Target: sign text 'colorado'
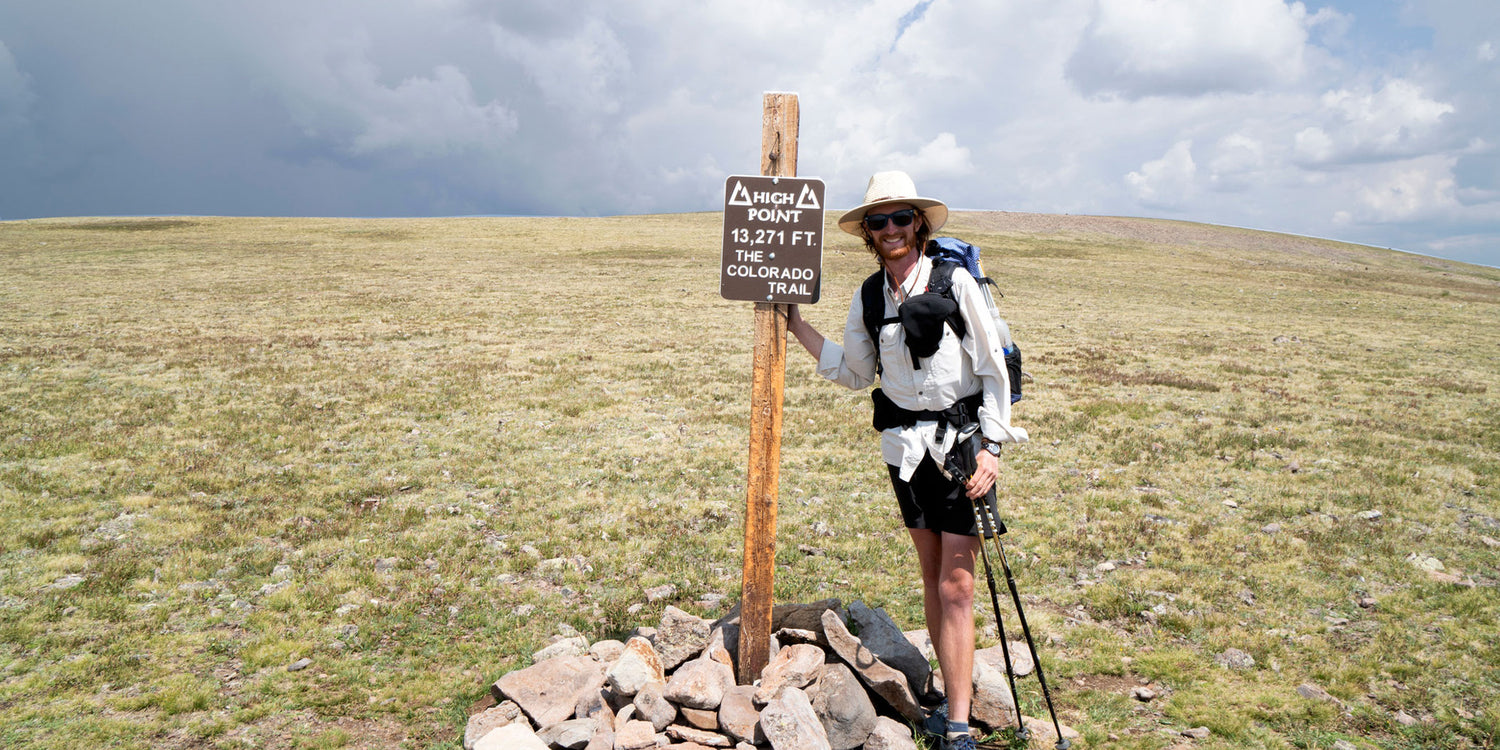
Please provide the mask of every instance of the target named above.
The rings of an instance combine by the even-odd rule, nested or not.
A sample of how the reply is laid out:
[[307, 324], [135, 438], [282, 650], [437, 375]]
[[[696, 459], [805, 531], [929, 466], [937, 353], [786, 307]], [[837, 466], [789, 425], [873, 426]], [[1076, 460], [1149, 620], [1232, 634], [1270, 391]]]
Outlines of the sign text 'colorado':
[[824, 183], [814, 178], [751, 176], [731, 176], [726, 180], [722, 255], [721, 294], [725, 299], [792, 304], [814, 304], [819, 298], [824, 216]]

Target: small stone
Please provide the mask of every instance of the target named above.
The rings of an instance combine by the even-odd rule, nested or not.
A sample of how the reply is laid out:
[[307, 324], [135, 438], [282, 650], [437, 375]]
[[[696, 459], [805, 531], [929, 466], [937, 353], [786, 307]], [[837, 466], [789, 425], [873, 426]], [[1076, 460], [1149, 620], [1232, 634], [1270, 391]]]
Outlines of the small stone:
[[661, 658], [663, 669], [670, 672], [690, 659], [698, 656], [708, 644], [711, 632], [711, 622], [669, 605], [665, 609], [654, 639], [653, 644]]
[[1241, 670], [1253, 668], [1255, 664], [1254, 658], [1249, 654], [1237, 648], [1230, 648], [1215, 657], [1215, 663], [1230, 669]]
[[1373, 609], [1377, 607], [1378, 601], [1373, 597], [1366, 596], [1360, 598], [1357, 603], [1359, 607], [1366, 609]]
[[1149, 702], [1153, 700], [1157, 697], [1157, 693], [1149, 688], [1145, 687], [1136, 687], [1131, 690], [1131, 697], [1141, 702]]
[[[548, 746], [536, 734], [527, 722], [517, 721], [489, 732], [475, 743], [474, 750], [548, 750]], [[631, 750], [646, 750], [644, 746]]]
[[1204, 726], [1194, 728], [1185, 730], [1181, 732], [1182, 736], [1194, 739], [1205, 739], [1211, 736], [1211, 731]]
[[1372, 521], [1379, 520], [1382, 516], [1382, 512], [1378, 510], [1368, 510], [1356, 514], [1357, 517], [1363, 520]]
[[1343, 739], [1334, 741], [1332, 746], [1332, 750], [1358, 750], [1358, 748], [1353, 744]]
[[825, 659], [825, 652], [816, 646], [809, 644], [795, 644], [784, 647], [773, 656], [762, 670], [758, 688], [755, 695], [755, 701], [761, 705], [770, 701], [782, 687], [788, 686], [804, 688], [817, 678]]
[[664, 584], [659, 586], [646, 589], [644, 592], [647, 598], [648, 602], [654, 602], [674, 596], [677, 591], [676, 587], [671, 584]]
[[1332, 703], [1342, 705], [1342, 702], [1330, 694], [1321, 687], [1311, 683], [1303, 683], [1297, 687], [1296, 691], [1300, 696], [1309, 700]]
[[644, 637], [636, 636], [627, 641], [621, 654], [610, 667], [606, 674], [607, 684], [618, 694], [625, 697], [632, 697], [646, 684], [650, 682], [664, 683], [666, 678], [660, 658], [651, 642]]
[[639, 720], [630, 720], [617, 730], [615, 741], [615, 750], [646, 750], [657, 746], [657, 738], [655, 729], [650, 722]]
[[1117, 566], [1113, 561], [1107, 561], [1096, 565], [1095, 570], [1096, 572], [1105, 573], [1115, 571]]
[[624, 643], [618, 640], [608, 639], [594, 643], [589, 647], [587, 653], [601, 663], [610, 664], [617, 660], [624, 651]]
[[676, 719], [678, 710], [664, 695], [664, 687], [661, 683], [651, 682], [643, 686], [636, 694], [632, 703], [636, 709], [636, 716], [640, 718], [651, 722], [656, 732], [662, 731]]
[[567, 638], [563, 638], [538, 651], [533, 653], [532, 658], [533, 663], [539, 663], [554, 658], [564, 656], [581, 656], [587, 653], [587, 639], [581, 636]]
[[492, 731], [514, 722], [521, 713], [519, 706], [511, 701], [506, 701], [500, 704], [485, 710], [470, 717], [466, 726], [463, 742], [463, 750], [472, 750], [477, 742]]
[[865, 750], [917, 750], [912, 731], [908, 726], [888, 717], [881, 716], [876, 718], [876, 723], [865, 744]]
[[713, 732], [682, 725], [671, 725], [666, 730], [666, 735], [671, 738], [711, 748], [729, 748], [734, 743], [726, 736]]
[[1431, 572], [1444, 570], [1444, 566], [1442, 562], [1434, 557], [1423, 555], [1416, 553], [1412, 553], [1405, 559], [1408, 563], [1421, 570]]
[[1403, 710], [1398, 710], [1394, 718], [1397, 722], [1403, 726], [1410, 727], [1420, 723], [1418, 719], [1408, 714]]
[[756, 688], [752, 685], [737, 685], [726, 692], [718, 711], [718, 723], [722, 731], [739, 741], [759, 745], [766, 744], [766, 739], [761, 727], [759, 711], [755, 708], [752, 698]]
[[667, 682], [664, 693], [667, 699], [678, 705], [703, 709], [718, 709], [727, 690], [735, 685], [734, 672], [729, 666], [713, 660], [700, 658], [689, 662], [678, 669]]
[[797, 748], [801, 750], [831, 750], [826, 731], [817, 716], [806, 694], [800, 689], [787, 687], [762, 710], [761, 717], [763, 730], [773, 748]]
[[287, 666], [286, 670], [290, 672], [295, 672], [304, 670], [313, 663], [313, 660], [309, 658], [302, 658]]
[[1279, 523], [1270, 523], [1261, 528], [1262, 533], [1269, 534], [1275, 534], [1281, 531], [1282, 527]]
[[678, 713], [685, 723], [694, 728], [706, 731], [715, 731], [719, 730], [718, 712], [714, 710], [697, 709], [686, 707], [678, 708]]
[[85, 580], [84, 576], [77, 574], [68, 574], [57, 579], [50, 585], [46, 588], [58, 591], [69, 590], [82, 584]]

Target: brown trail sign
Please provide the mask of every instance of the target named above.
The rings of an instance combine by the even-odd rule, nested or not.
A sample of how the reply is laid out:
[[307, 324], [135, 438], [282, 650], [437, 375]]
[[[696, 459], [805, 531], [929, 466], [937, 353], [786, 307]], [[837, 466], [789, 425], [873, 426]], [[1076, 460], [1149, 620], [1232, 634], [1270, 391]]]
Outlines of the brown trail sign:
[[812, 304], [818, 301], [822, 253], [824, 182], [813, 178], [732, 176], [726, 180], [721, 275], [721, 294], [725, 299], [798, 304]]

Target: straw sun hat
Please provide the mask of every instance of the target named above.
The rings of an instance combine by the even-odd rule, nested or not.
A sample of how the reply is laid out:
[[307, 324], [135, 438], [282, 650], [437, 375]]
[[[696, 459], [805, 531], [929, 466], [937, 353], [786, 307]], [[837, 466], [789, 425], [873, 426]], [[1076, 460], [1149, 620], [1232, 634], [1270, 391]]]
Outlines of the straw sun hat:
[[925, 216], [927, 225], [932, 231], [936, 231], [947, 221], [948, 209], [942, 201], [918, 196], [912, 179], [903, 171], [878, 172], [870, 178], [863, 204], [845, 213], [839, 220], [839, 226], [843, 231], [856, 236], [863, 236], [861, 224], [866, 214], [871, 210], [887, 204], [907, 203], [921, 210]]

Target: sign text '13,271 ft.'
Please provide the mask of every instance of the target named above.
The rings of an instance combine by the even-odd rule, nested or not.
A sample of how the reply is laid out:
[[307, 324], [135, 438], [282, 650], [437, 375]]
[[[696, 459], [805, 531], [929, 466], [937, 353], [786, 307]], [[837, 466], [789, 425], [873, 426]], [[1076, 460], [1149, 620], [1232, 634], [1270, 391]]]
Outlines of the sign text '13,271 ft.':
[[814, 304], [819, 298], [824, 214], [824, 183], [814, 178], [751, 176], [731, 176], [726, 180], [721, 275], [721, 294], [725, 299], [792, 304]]

